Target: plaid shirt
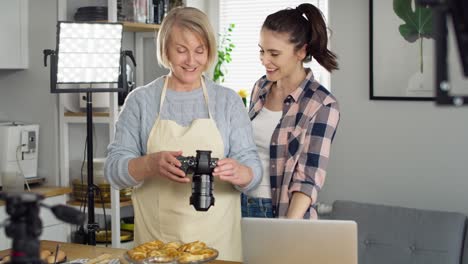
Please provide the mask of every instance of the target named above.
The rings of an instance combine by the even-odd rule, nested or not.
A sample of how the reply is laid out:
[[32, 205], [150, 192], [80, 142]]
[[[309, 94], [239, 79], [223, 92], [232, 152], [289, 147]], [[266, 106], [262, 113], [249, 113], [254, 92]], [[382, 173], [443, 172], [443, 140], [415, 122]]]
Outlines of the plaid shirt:
[[[317, 195], [324, 183], [329, 157], [331, 144], [336, 131], [340, 116], [338, 103], [333, 95], [316, 81], [311, 70], [306, 68], [307, 76], [297, 89], [287, 96], [284, 102], [282, 118], [272, 134], [270, 146], [270, 177], [272, 196], [273, 213], [275, 217], [286, 217], [293, 192], [301, 192], [312, 198], [311, 206], [304, 216], [307, 220], [317, 218], [316, 206]], [[264, 105], [268, 93], [273, 83], [269, 81], [264, 76], [256, 82], [252, 94], [249, 115], [252, 121], [257, 115]]]

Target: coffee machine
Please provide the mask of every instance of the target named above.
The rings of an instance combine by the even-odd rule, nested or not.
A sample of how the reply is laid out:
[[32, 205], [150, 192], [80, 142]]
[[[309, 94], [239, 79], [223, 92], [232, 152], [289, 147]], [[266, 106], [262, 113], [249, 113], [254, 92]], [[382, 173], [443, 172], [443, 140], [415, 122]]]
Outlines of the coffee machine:
[[[0, 172], [13, 171], [22, 172], [25, 178], [32, 178], [37, 177], [38, 149], [39, 125], [35, 124], [27, 124], [19, 122], [5, 122], [0, 124]], [[1, 184], [1, 176], [0, 178], [0, 186]]]

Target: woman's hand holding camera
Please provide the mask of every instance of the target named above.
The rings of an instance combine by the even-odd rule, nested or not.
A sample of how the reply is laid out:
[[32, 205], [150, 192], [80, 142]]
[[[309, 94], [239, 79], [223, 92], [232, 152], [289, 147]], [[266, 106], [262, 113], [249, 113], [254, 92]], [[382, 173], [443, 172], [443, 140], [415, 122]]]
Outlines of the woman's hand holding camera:
[[153, 153], [137, 158], [130, 160], [129, 165], [129, 172], [132, 177], [137, 181], [141, 181], [147, 178], [155, 177], [155, 176], [169, 179], [169, 180], [181, 183], [190, 183], [190, 178], [186, 177], [185, 172], [180, 169], [181, 164], [177, 157], [181, 155], [183, 151], [162, 151]]
[[148, 154], [148, 164], [150, 169], [154, 175], [158, 175], [160, 177], [166, 178], [173, 181], [181, 183], [187, 183], [191, 180], [186, 176], [185, 172], [180, 169], [181, 163], [177, 158], [178, 156], [182, 155], [182, 151], [162, 151], [157, 153]]
[[213, 176], [217, 177], [221, 180], [226, 181], [238, 186], [243, 187], [247, 186], [251, 181], [253, 177], [253, 172], [250, 168], [239, 163], [234, 159], [229, 158], [225, 158], [218, 161], [216, 167], [213, 172]]
[[[180, 169], [181, 163], [177, 158], [178, 156], [182, 155], [182, 151], [162, 151], [160, 152], [152, 153], [138, 158], [132, 159], [129, 164], [129, 173], [137, 181], [141, 181], [147, 178], [154, 177], [156, 176], [166, 178], [172, 181], [182, 183], [188, 183], [191, 181], [189, 177], [187, 177], [184, 171]], [[253, 172], [250, 168], [239, 163], [234, 159], [228, 158], [218, 160], [216, 168], [213, 171], [212, 175], [219, 178], [219, 179], [241, 187], [247, 186], [251, 181], [253, 177]]]

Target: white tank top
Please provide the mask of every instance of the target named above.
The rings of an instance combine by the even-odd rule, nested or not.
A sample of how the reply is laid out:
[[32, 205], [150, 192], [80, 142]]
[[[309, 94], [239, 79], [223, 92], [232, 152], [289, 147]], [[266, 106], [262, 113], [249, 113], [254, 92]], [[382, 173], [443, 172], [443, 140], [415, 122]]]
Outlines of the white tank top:
[[257, 188], [246, 193], [248, 195], [253, 197], [262, 198], [271, 198], [270, 175], [270, 147], [271, 139], [272, 135], [282, 116], [282, 111], [271, 111], [264, 106], [252, 122], [254, 133], [254, 137], [257, 148], [258, 153], [261, 161], [263, 170], [263, 174], [262, 179], [260, 184]]

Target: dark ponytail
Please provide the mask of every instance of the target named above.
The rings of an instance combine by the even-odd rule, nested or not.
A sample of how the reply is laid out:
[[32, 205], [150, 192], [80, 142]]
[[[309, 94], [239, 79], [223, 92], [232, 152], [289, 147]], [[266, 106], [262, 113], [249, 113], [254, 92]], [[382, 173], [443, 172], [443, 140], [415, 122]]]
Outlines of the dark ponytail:
[[270, 15], [265, 20], [262, 27], [280, 33], [288, 33], [290, 37], [290, 42], [294, 44], [297, 51], [305, 45], [306, 45], [307, 54], [303, 62], [310, 62], [312, 57], [316, 59], [318, 63], [330, 72], [334, 70], [338, 69], [337, 56], [327, 48], [328, 40], [327, 28], [322, 14], [320, 10], [312, 4], [305, 3], [300, 5], [295, 9], [284, 9]]

